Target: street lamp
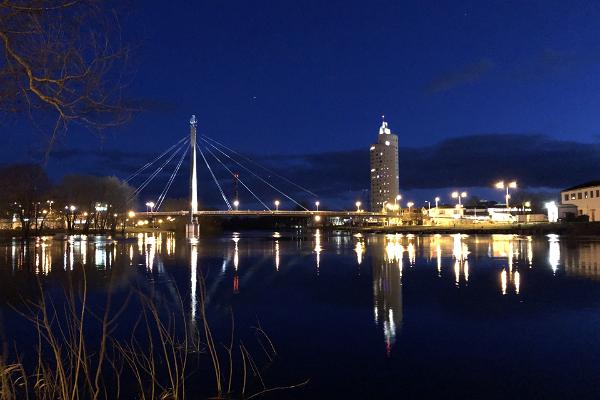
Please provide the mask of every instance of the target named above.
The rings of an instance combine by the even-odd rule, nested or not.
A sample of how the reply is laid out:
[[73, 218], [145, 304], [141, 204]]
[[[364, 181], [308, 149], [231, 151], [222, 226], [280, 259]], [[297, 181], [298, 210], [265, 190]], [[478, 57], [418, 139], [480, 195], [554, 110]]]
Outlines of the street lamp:
[[274, 203], [276, 207], [276, 211], [280, 211], [279, 210], [280, 201], [279, 200], [275, 200]]
[[440, 197], [435, 197], [435, 206], [436, 210], [438, 208], [438, 204], [440, 200]]
[[403, 198], [402, 197], [399, 193], [395, 198], [395, 208], [397, 208], [398, 202], [399, 201]]
[[154, 209], [155, 203], [151, 201], [145, 204], [147, 208], [151, 209], [150, 210], [150, 213], [154, 212], [153, 211], [153, 207]]
[[467, 196], [467, 192], [462, 192], [460, 193], [456, 191], [451, 194], [452, 199], [453, 198], [458, 199], [458, 204], [459, 208], [462, 207], [461, 198], [466, 198]]
[[235, 211], [238, 211], [239, 206], [239, 202], [236, 198], [236, 200], [234, 200], [233, 204], [235, 208]]
[[428, 205], [428, 210], [432, 209], [431, 208], [430, 205], [431, 205], [430, 201], [425, 201]]
[[409, 218], [411, 214], [411, 209], [414, 204], [413, 202], [409, 202], [408, 201], [407, 206], [409, 209]]
[[317, 213], [319, 211], [319, 207], [320, 203], [321, 202], [317, 201], [315, 203]]
[[132, 210], [131, 209], [128, 213], [128, 217], [130, 218], [134, 218], [135, 216], [135, 212]]
[[505, 182], [504, 181], [500, 181], [496, 183], [495, 187], [498, 189], [506, 189], [505, 199], [506, 201], [506, 208], [509, 208], [509, 200], [510, 198], [509, 189], [516, 189], [517, 187], [517, 182], [515, 181], [510, 182], [505, 184]]
[[361, 202], [359, 201], [358, 200], [355, 204], [355, 205], [357, 208], [357, 212], [358, 212], [362, 211], [360, 210]]

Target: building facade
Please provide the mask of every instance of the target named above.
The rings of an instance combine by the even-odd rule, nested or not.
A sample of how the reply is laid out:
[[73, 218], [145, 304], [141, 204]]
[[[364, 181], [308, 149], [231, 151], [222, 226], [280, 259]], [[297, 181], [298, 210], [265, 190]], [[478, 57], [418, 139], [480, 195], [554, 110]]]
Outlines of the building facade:
[[370, 191], [370, 205], [371, 211], [381, 211], [387, 206], [398, 205], [396, 198], [399, 194], [398, 142], [398, 136], [392, 133], [384, 119], [380, 127], [377, 142], [370, 147], [371, 186]]
[[566, 189], [561, 192], [561, 203], [564, 205], [571, 204], [577, 207], [577, 216], [586, 215], [589, 217], [589, 221], [600, 221], [600, 181], [593, 181]]

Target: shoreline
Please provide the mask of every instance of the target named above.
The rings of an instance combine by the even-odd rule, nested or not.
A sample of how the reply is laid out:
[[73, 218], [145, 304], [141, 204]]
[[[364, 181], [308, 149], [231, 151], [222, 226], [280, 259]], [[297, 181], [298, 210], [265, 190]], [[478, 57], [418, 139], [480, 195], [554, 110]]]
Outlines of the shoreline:
[[[340, 231], [380, 234], [416, 234], [420, 235], [435, 234], [454, 234], [458, 233], [469, 234], [512, 234], [541, 236], [552, 234], [567, 236], [585, 236], [600, 237], [600, 222], [573, 222], [569, 223], [545, 223], [502, 225], [484, 225], [431, 226], [417, 225], [385, 226], [369, 226], [365, 227], [357, 226], [338, 226], [306, 227], [307, 230]], [[63, 229], [55, 230], [31, 231], [25, 234], [17, 230], [0, 230], [0, 239], [10, 238], [27, 239], [43, 236], [72, 235], [110, 235], [116, 237], [122, 237], [128, 233], [159, 232], [177, 232], [177, 229], [156, 229], [128, 228], [123, 231], [102, 230], [83, 232], [78, 231], [70, 232]], [[271, 231], [279, 228], [273, 227], [264, 227], [251, 229], [236, 229], [240, 231], [250, 230], [255, 231]], [[215, 232], [209, 232], [205, 236], [215, 236]]]
[[408, 234], [453, 234], [457, 233], [472, 234], [509, 234], [532, 235], [538, 236], [543, 235], [554, 234], [568, 236], [596, 236], [600, 237], [600, 222], [591, 223], [587, 223], [545, 223], [525, 224], [503, 225], [487, 225], [483, 226], [473, 225], [441, 226], [432, 226], [414, 225], [400, 226], [378, 227], [351, 227], [346, 229], [352, 231], [370, 233], [393, 234], [397, 233]]

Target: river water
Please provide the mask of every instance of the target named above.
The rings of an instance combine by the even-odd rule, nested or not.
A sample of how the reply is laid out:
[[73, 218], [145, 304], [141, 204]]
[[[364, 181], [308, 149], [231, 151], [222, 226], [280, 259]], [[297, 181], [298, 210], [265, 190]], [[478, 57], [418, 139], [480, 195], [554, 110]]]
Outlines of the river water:
[[190, 323], [199, 319], [199, 281], [205, 278], [207, 307], [217, 341], [226, 342], [233, 312], [236, 329], [243, 331], [260, 324], [278, 350], [276, 365], [264, 374], [275, 385], [290, 385], [310, 379], [304, 387], [278, 393], [276, 398], [600, 398], [600, 239], [565, 238], [553, 235], [536, 237], [511, 235], [393, 235], [305, 232], [260, 232], [231, 233], [202, 238], [195, 244], [172, 233], [133, 234], [123, 240], [102, 236], [74, 236], [62, 239], [44, 237], [33, 240], [4, 239], [0, 245], [0, 302], [3, 341], [28, 346], [35, 338], [11, 311], [11, 304], [33, 297], [39, 280], [51, 296], [62, 296], [57, 288], [85, 265], [92, 295], [108, 290], [124, 291], [133, 283], [180, 295]]

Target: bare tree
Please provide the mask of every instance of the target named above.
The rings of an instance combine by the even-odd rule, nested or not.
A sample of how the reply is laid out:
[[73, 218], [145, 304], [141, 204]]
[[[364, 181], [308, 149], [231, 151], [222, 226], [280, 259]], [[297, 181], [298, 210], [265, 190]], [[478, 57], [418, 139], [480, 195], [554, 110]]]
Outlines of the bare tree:
[[39, 165], [29, 164], [17, 164], [0, 168], [0, 215], [11, 218], [14, 215], [18, 217], [20, 221], [23, 234], [28, 234], [32, 227], [39, 228], [38, 221], [42, 216], [42, 204], [45, 204], [45, 196], [49, 191], [51, 184], [44, 170]]
[[123, 44], [117, 11], [109, 0], [0, 0], [0, 113], [11, 115], [22, 113], [29, 116], [35, 125], [43, 128], [48, 125], [49, 139], [47, 155], [59, 134], [66, 131], [70, 124], [76, 123], [95, 130], [122, 124], [130, 119], [135, 108], [125, 100], [124, 91], [130, 77], [129, 59], [130, 49]]

